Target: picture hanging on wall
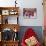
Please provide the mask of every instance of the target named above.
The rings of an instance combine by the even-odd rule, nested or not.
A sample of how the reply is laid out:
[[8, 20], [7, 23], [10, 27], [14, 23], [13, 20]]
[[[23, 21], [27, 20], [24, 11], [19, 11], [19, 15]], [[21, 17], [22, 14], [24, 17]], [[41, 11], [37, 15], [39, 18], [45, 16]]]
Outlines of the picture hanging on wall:
[[37, 18], [37, 9], [35, 8], [23, 8], [23, 14], [24, 18], [27, 18], [25, 19], [30, 18], [28, 19], [32, 18], [35, 19], [33, 18]]

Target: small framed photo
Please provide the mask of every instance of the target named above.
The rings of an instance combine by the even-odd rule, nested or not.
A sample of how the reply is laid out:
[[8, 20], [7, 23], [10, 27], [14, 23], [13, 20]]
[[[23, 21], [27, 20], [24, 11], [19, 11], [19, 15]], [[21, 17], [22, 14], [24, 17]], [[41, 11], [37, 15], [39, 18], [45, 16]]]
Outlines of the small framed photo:
[[23, 8], [23, 14], [24, 18], [33, 18], [33, 19], [37, 17], [37, 9], [35, 8]]
[[2, 15], [9, 15], [9, 10], [2, 10]]

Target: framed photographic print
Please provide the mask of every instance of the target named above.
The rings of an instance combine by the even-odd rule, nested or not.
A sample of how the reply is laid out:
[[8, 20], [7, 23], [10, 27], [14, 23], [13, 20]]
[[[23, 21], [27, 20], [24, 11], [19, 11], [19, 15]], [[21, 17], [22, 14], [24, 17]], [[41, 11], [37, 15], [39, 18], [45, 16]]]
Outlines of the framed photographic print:
[[37, 16], [37, 9], [35, 8], [23, 8], [23, 14], [24, 18], [36, 18]]
[[2, 15], [9, 15], [9, 10], [2, 10]]

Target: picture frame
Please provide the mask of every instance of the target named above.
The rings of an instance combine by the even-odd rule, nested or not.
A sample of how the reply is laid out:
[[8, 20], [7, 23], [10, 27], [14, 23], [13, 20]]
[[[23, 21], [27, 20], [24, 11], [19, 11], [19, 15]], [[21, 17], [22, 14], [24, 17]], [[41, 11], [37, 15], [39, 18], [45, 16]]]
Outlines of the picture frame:
[[23, 8], [23, 17], [27, 19], [28, 17], [28, 19], [32, 18], [34, 18], [32, 19], [37, 18], [37, 9], [35, 8]]
[[2, 15], [9, 15], [9, 10], [2, 10]]

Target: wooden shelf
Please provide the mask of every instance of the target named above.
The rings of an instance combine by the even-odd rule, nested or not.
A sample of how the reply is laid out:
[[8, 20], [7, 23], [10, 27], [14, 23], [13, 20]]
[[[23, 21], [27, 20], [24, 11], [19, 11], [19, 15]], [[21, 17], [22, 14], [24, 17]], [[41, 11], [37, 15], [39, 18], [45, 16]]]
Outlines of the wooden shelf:
[[8, 10], [6, 9], [10, 10], [14, 9], [18, 10], [19, 7], [0, 7], [0, 10]]
[[[19, 12], [18, 11], [19, 11], [19, 7], [0, 7], [0, 20], [1, 20], [1, 24], [0, 24], [0, 32], [3, 33], [3, 30], [7, 28], [7, 29], [11, 29], [10, 31], [14, 31], [14, 33], [17, 32], [18, 33], [19, 29], [20, 29], [20, 27], [18, 23], [18, 16], [19, 16]], [[1, 41], [0, 41], [0, 46], [18, 46], [18, 43], [19, 42], [18, 39], [17, 39], [17, 41], [13, 41], [14, 38], [15, 36], [14, 36], [13, 39], [10, 39], [9, 41], [4, 41], [4, 39], [2, 39], [3, 37], [2, 37], [2, 34], [1, 34]], [[11, 16], [11, 17], [14, 16], [13, 18], [16, 17], [16, 19], [13, 19], [13, 20], [16, 20], [17, 19], [17, 21], [14, 22], [17, 22], [17, 24], [10, 24], [8, 23], [9, 21], [8, 20], [7, 17], [9, 16], [10, 17]], [[17, 13], [15, 14], [16, 11]], [[16, 36], [17, 38], [19, 38]], [[10, 12], [12, 12], [10, 13]], [[2, 11], [3, 11], [3, 12]], [[16, 16], [17, 16], [17, 17]], [[6, 19], [5, 18], [6, 18]], [[11, 20], [10, 20], [11, 21]], [[13, 35], [13, 34], [12, 34]], [[14, 34], [15, 35], [15, 34]], [[16, 34], [17, 35], [17, 34]], [[12, 38], [12, 37], [11, 37]], [[16, 40], [16, 39], [15, 40]]]
[[18, 32], [20, 28], [19, 24], [14, 25], [16, 24], [1, 24], [1, 30], [6, 29], [4, 28], [9, 28], [13, 30], [13, 32], [15, 28]]
[[1, 40], [0, 45], [3, 46], [18, 46], [18, 43], [20, 42], [16, 41], [7, 41], [3, 42], [5, 41], [2, 42]]

